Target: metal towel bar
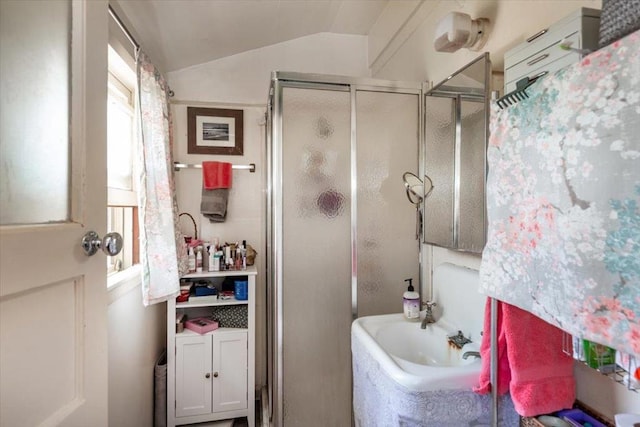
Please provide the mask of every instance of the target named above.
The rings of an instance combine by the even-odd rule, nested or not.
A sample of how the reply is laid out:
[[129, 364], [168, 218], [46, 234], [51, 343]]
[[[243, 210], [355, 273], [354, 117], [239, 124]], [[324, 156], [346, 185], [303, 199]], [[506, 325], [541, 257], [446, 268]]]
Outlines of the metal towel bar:
[[[186, 164], [182, 163], [174, 162], [174, 171], [178, 171], [181, 169], [201, 169], [203, 165], [199, 164]], [[232, 165], [232, 169], [239, 170], [249, 170], [249, 172], [254, 173], [256, 169], [255, 163], [251, 163], [247, 165]]]

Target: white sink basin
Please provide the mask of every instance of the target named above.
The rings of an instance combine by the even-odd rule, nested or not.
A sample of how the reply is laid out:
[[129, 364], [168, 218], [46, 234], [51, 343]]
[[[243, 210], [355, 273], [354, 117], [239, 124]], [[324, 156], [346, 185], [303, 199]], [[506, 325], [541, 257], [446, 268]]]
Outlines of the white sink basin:
[[461, 390], [470, 389], [477, 384], [481, 366], [481, 359], [471, 356], [464, 360], [463, 354], [468, 351], [479, 351], [479, 342], [468, 343], [461, 350], [448, 343], [447, 337], [456, 333], [456, 329], [441, 321], [429, 325], [423, 330], [420, 322], [407, 322], [401, 313], [387, 315], [363, 317], [354, 321], [352, 327], [352, 340], [357, 340], [364, 348], [396, 382], [414, 391], [440, 390]]
[[[475, 357], [463, 358], [463, 351], [448, 343], [447, 337], [454, 333], [446, 331], [440, 323], [430, 324], [424, 329], [420, 329], [420, 323], [411, 323], [394, 321], [387, 324], [380, 325], [374, 335], [374, 339], [382, 349], [401, 361], [405, 361], [420, 365], [443, 367], [453, 367], [470, 365], [474, 363]], [[464, 347], [464, 351], [472, 351], [473, 344]]]

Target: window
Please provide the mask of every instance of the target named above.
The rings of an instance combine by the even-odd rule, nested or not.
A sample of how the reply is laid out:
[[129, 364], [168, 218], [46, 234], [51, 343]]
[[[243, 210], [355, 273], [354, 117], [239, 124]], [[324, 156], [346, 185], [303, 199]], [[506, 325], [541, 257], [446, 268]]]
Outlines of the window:
[[[119, 232], [123, 237], [123, 250], [116, 256], [107, 258], [107, 269], [109, 278], [139, 262], [138, 237], [138, 222], [136, 182], [134, 173], [136, 160], [135, 91], [136, 80], [135, 73], [131, 66], [109, 45], [107, 130], [108, 200], [107, 230]], [[108, 280], [110, 285], [118, 281]]]

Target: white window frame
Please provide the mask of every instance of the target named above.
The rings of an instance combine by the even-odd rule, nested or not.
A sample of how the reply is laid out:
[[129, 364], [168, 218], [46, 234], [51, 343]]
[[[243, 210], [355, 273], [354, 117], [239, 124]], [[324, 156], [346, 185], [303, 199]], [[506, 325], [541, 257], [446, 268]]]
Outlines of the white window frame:
[[131, 138], [132, 178], [130, 190], [120, 188], [108, 187], [108, 202], [109, 216], [112, 220], [112, 228], [123, 231], [123, 248], [122, 255], [118, 256], [115, 263], [113, 257], [108, 257], [107, 264], [107, 286], [110, 290], [125, 283], [137, 282], [133, 279], [139, 276], [139, 265], [134, 263], [134, 241], [137, 237], [134, 229], [137, 213], [138, 200], [137, 195], [137, 183], [135, 178], [136, 146], [136, 135], [135, 105], [136, 83], [135, 73], [131, 68], [116, 52], [113, 48], [109, 45], [108, 95], [109, 104], [115, 99], [119, 108], [132, 118]]

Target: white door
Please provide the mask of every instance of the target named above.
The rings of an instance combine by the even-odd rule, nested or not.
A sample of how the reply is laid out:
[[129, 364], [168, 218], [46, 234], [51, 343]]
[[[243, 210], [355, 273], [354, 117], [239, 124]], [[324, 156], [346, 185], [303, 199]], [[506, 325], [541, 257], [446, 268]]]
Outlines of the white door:
[[47, 426], [108, 426], [106, 255], [85, 256], [79, 244], [84, 233], [93, 230], [104, 235], [106, 223], [106, 147], [107, 1], [4, 1], [0, 2], [1, 153], [0, 180], [0, 346], [0, 425], [8, 427]]
[[217, 412], [247, 409], [247, 392], [248, 388], [247, 379], [247, 332], [223, 332], [212, 334], [213, 344], [213, 411]]
[[212, 393], [211, 384], [212, 378], [211, 369], [212, 353], [211, 335], [194, 335], [176, 337], [176, 373], [175, 377], [176, 391], [176, 417], [210, 414], [212, 410]]

